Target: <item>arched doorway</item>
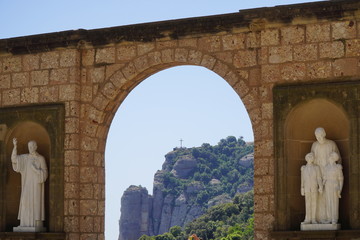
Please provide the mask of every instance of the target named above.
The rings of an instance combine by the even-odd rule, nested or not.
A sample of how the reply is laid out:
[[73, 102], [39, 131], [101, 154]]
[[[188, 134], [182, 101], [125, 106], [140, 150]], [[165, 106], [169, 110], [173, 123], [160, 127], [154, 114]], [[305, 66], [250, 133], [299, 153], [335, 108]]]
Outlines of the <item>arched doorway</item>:
[[120, 209], [120, 199], [124, 190], [132, 184], [145, 186], [151, 195], [153, 176], [157, 169], [161, 169], [165, 154], [181, 144], [180, 139], [184, 140], [182, 144], [187, 147], [199, 146], [205, 142], [216, 144], [220, 139], [231, 135], [244, 137], [245, 141], [253, 141], [253, 135], [250, 120], [245, 108], [236, 92], [219, 76], [206, 68], [191, 66], [181, 66], [172, 68], [155, 74], [144, 81], [129, 94], [118, 110], [111, 126], [107, 140], [106, 153], [106, 199], [105, 230], [106, 238], [118, 237], [118, 224]]

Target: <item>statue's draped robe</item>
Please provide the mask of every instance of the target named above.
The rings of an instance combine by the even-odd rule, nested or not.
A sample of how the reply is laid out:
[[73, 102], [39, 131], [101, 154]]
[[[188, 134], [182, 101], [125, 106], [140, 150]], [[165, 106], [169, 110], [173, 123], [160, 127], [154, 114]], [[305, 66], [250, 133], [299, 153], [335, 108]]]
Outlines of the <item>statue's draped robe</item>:
[[[334, 141], [325, 138], [325, 142], [321, 144], [318, 141], [313, 143], [312, 146], [311, 151], [314, 155], [315, 160], [314, 163], [317, 164], [320, 168], [321, 175], [324, 176], [324, 169], [327, 164], [328, 164], [328, 160], [332, 152], [336, 152], [339, 156], [339, 158], [338, 162], [341, 163], [340, 153], [336, 144]], [[325, 195], [324, 193], [318, 195], [317, 214], [317, 221], [318, 221], [323, 223], [327, 221], [327, 215], [326, 213], [327, 211]]]
[[[36, 227], [36, 221], [45, 221], [44, 192], [44, 183], [47, 179], [48, 173], [44, 157], [38, 154], [34, 155], [26, 154], [15, 156], [15, 163], [12, 164], [14, 171], [21, 173], [21, 194], [18, 217], [21, 227]], [[33, 163], [35, 166], [34, 168]]]
[[342, 167], [340, 164], [335, 164], [333, 165], [329, 165], [325, 167], [324, 172], [324, 180], [326, 181], [325, 185], [325, 189], [327, 209], [327, 216], [328, 220], [337, 223], [339, 216], [339, 197], [338, 192], [341, 191], [343, 178]]

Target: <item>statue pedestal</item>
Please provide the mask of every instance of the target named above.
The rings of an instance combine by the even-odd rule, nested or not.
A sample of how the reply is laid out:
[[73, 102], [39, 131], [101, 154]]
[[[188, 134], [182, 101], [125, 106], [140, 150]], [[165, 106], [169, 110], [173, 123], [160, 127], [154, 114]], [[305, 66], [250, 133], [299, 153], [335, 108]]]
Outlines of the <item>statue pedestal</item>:
[[19, 226], [17, 227], [13, 227], [13, 232], [46, 232], [46, 228], [41, 226], [33, 227], [23, 227]]
[[313, 231], [330, 230], [340, 230], [341, 228], [341, 224], [305, 224], [301, 223], [300, 227], [301, 231]]

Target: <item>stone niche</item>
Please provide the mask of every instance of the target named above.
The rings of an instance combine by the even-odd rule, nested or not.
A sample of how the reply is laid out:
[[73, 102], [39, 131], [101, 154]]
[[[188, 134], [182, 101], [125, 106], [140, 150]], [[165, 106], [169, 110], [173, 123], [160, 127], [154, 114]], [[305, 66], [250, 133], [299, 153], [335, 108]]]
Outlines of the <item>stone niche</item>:
[[351, 230], [360, 228], [359, 213], [360, 203], [359, 199], [360, 187], [359, 168], [360, 134], [359, 128], [360, 120], [360, 82], [354, 82], [338, 83], [327, 83], [292, 86], [275, 86], [274, 91], [274, 129], [275, 141], [274, 145], [275, 151], [275, 177], [276, 221], [274, 227], [274, 231], [296, 231], [300, 229], [300, 224], [305, 218], [305, 199], [300, 193], [300, 167], [306, 164], [304, 158], [307, 153], [311, 151], [311, 145], [316, 139], [314, 133], [315, 128], [323, 127], [327, 134], [327, 138], [335, 141], [339, 149], [342, 159], [344, 178], [344, 185], [340, 202], [339, 222], [342, 230]]
[[21, 189], [21, 176], [12, 170], [11, 161], [11, 154], [13, 147], [12, 140], [15, 136], [18, 140], [18, 154], [28, 153], [27, 144], [29, 140], [36, 140], [38, 147], [38, 152], [45, 157], [48, 170], [49, 176], [45, 184], [45, 209], [46, 219], [44, 224], [48, 232], [63, 232], [63, 226], [64, 198], [63, 194], [64, 182], [64, 163], [63, 159], [64, 145], [64, 105], [32, 105], [34, 106], [7, 108], [0, 109], [0, 185], [0, 232], [12, 232], [13, 227], [19, 226], [19, 220], [17, 220]]

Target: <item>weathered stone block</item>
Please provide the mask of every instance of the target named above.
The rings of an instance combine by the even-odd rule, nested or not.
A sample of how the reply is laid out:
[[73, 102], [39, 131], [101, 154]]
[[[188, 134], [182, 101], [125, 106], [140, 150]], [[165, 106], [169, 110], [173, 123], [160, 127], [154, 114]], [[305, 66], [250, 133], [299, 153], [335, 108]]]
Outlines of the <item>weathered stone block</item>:
[[105, 96], [109, 99], [113, 99], [117, 96], [118, 90], [111, 82], [107, 83], [106, 83], [104, 87], [102, 92], [104, 95]]
[[93, 49], [86, 49], [82, 51], [82, 65], [85, 66], [92, 66], [94, 64], [95, 58], [95, 50]]
[[60, 67], [73, 67], [77, 65], [78, 63], [78, 50], [74, 49], [70, 49], [68, 50], [67, 50], [60, 52]]
[[259, 213], [262, 212], [268, 212], [269, 210], [269, 200], [267, 195], [260, 195], [255, 197], [254, 198], [254, 210]]
[[80, 231], [84, 233], [89, 232], [94, 232], [94, 224], [93, 217], [87, 216], [81, 216], [80, 219]]
[[148, 59], [147, 55], [145, 55], [140, 57], [139, 57], [134, 60], [134, 64], [137, 70], [137, 71], [141, 72], [148, 68], [149, 66]]
[[72, 183], [78, 183], [79, 181], [79, 167], [77, 166], [69, 166], [64, 168], [64, 178], [65, 182]]
[[25, 88], [21, 90], [21, 102], [24, 103], [37, 103], [39, 100], [39, 88], [33, 87], [31, 88]]
[[345, 52], [345, 47], [343, 42], [341, 41], [333, 41], [335, 42], [324, 43], [320, 43], [319, 46], [320, 58], [339, 58], [344, 56]]
[[196, 48], [197, 46], [197, 39], [195, 38], [196, 39], [192, 38], [187, 38], [189, 39], [182, 39], [178, 40], [179, 47], [189, 47]]
[[268, 175], [269, 173], [269, 159], [267, 158], [257, 158], [254, 162], [254, 174], [258, 176], [259, 175]]
[[2, 72], [5, 73], [16, 72], [20, 72], [22, 69], [21, 57], [6, 57], [8, 58], [4, 58], [2, 62]]
[[346, 56], [351, 57], [360, 56], [360, 39], [355, 39], [353, 40], [347, 40], [346, 43]]
[[323, 79], [328, 78], [332, 76], [331, 67], [331, 62], [325, 61], [319, 61], [321, 62], [308, 63], [307, 66], [307, 76], [311, 79]]
[[246, 35], [246, 47], [249, 48], [256, 48], [260, 47], [261, 37], [260, 33], [258, 32], [251, 32]]
[[249, 73], [249, 86], [252, 87], [259, 86], [261, 82], [260, 79], [261, 81], [261, 69], [259, 68], [253, 68], [255, 69], [251, 69]]
[[13, 105], [20, 104], [20, 89], [12, 89], [8, 90], [4, 90], [2, 95], [2, 99], [3, 105]]
[[297, 61], [310, 61], [317, 60], [318, 56], [318, 49], [317, 44], [303, 44], [305, 45], [300, 45], [294, 46], [294, 60]]
[[79, 164], [79, 151], [77, 150], [67, 150], [64, 155], [65, 157], [65, 166], [78, 166]]
[[64, 231], [67, 232], [79, 232], [79, 217], [72, 216], [70, 217], [65, 217], [64, 220]]
[[154, 48], [155, 50], [155, 43], [151, 42], [152, 43], [147, 43], [139, 44], [137, 47], [137, 51], [138, 55], [142, 55], [147, 53], [153, 50]]
[[40, 63], [41, 69], [59, 68], [59, 53], [57, 52], [49, 52], [41, 54], [41, 65]]
[[174, 50], [172, 49], [164, 49], [166, 50], [162, 50], [161, 53], [162, 57], [162, 61], [163, 63], [172, 62], [174, 58]]
[[157, 41], [156, 44], [156, 48], [160, 50], [165, 49], [173, 48], [177, 47], [178, 42], [176, 41]]
[[79, 129], [80, 127], [79, 123], [79, 119], [77, 118], [66, 118], [65, 121], [65, 133], [79, 133]]
[[94, 166], [94, 153], [92, 152], [90, 152], [86, 151], [88, 152], [81, 152], [80, 162], [82, 166]]
[[105, 67], [97, 67], [95, 68], [89, 69], [87, 74], [89, 78], [90, 82], [95, 83], [100, 83], [104, 81], [105, 77]]
[[96, 50], [95, 61], [96, 64], [108, 64], [115, 63], [115, 48], [113, 47], [111, 48], [106, 48], [98, 49]]
[[254, 179], [254, 185], [258, 186], [258, 188], [254, 189], [254, 193], [256, 194], [260, 194], [273, 193], [274, 185], [274, 177], [270, 175], [264, 176], [256, 176]]
[[162, 63], [161, 58], [161, 53], [159, 52], [152, 52], [148, 54], [148, 62], [149, 66], [154, 66], [158, 65]]
[[57, 84], [64, 83], [68, 81], [68, 73], [69, 73], [68, 69], [64, 68], [65, 69], [54, 69], [50, 70], [50, 82], [53, 84]]
[[276, 64], [274, 65], [263, 65], [261, 68], [261, 77], [262, 81], [267, 82], [275, 82], [279, 80], [281, 76], [280, 71], [280, 65]]
[[16, 73], [12, 74], [12, 87], [25, 87], [29, 86], [29, 73], [27, 72], [23, 72], [25, 73]]
[[66, 201], [68, 206], [67, 207], [67, 213], [69, 213], [64, 215], [78, 215], [79, 213], [79, 201], [74, 199], [71, 199]]
[[190, 50], [189, 53], [188, 58], [188, 62], [197, 65], [201, 63], [202, 55], [203, 54], [199, 51], [194, 50]]
[[61, 101], [65, 101], [76, 100], [77, 98], [80, 94], [80, 89], [78, 85], [72, 84], [68, 84], [70, 85], [60, 85], [59, 88], [59, 100]]
[[219, 75], [220, 76], [224, 78], [229, 71], [230, 70], [228, 66], [225, 64], [219, 61], [217, 61], [213, 69], [213, 71]]
[[233, 61], [234, 65], [236, 68], [251, 67], [256, 65], [257, 63], [257, 54], [256, 50], [239, 50], [235, 55]]
[[49, 71], [47, 70], [43, 70], [41, 71], [35, 71], [31, 72], [30, 83], [32, 86], [47, 85], [49, 82]]
[[78, 134], [66, 134], [65, 137], [65, 144], [64, 149], [68, 150], [73, 149], [78, 149], [79, 147], [79, 138]]
[[245, 44], [246, 38], [245, 34], [238, 34], [234, 35], [227, 35], [222, 37], [223, 50], [227, 51], [228, 50], [234, 50], [243, 49], [245, 48]]
[[177, 48], [176, 50], [175, 48], [175, 53], [174, 58], [175, 56], [175, 61], [182, 62], [187, 62], [187, 59], [189, 52], [187, 49], [181, 48]]
[[80, 200], [80, 215], [85, 216], [92, 216], [97, 215], [97, 201], [95, 200]]
[[82, 86], [81, 91], [81, 100], [84, 102], [91, 102], [92, 98], [92, 86]]
[[310, 24], [306, 26], [306, 41], [310, 43], [331, 41], [330, 40], [330, 24], [326, 23], [322, 23], [318, 24]]
[[40, 68], [40, 56], [35, 54], [36, 55], [27, 55], [23, 56], [23, 67], [24, 71], [28, 71], [37, 70]]
[[338, 59], [334, 60], [333, 65], [332, 63], [334, 75], [335, 77], [350, 76], [357, 76], [359, 73], [359, 68], [358, 64], [359, 60], [356, 58], [347, 58], [343, 59]]
[[234, 53], [233, 51], [229, 51], [227, 52], [221, 52], [215, 53], [216, 58], [222, 61], [227, 63], [232, 64]]
[[266, 29], [261, 31], [261, 46], [270, 46], [277, 45], [280, 43], [279, 38], [279, 30], [277, 29]]
[[213, 36], [209, 37], [204, 37], [199, 39], [198, 42], [199, 49], [210, 52], [216, 52], [221, 50], [221, 40], [219, 36]]
[[129, 64], [125, 66], [122, 70], [122, 72], [124, 75], [126, 79], [131, 80], [138, 74], [135, 66], [133, 63], [129, 63]]
[[89, 183], [85, 184], [80, 184], [80, 198], [83, 199], [92, 199], [93, 197], [93, 184], [88, 184]]
[[290, 61], [292, 61], [292, 46], [288, 45], [283, 45], [285, 46], [275, 47], [270, 47], [269, 50], [269, 63], [282, 63]]
[[90, 167], [86, 166], [88, 167], [82, 167], [80, 170], [80, 182], [83, 183], [97, 183], [97, 172], [95, 167]]
[[348, 21], [335, 22], [331, 24], [332, 30], [332, 38], [333, 40], [342, 39], [351, 39], [356, 37], [356, 22], [352, 20]]
[[304, 27], [300, 26], [292, 26], [290, 27], [286, 27], [281, 29], [281, 43], [284, 44], [296, 44], [303, 43], [305, 40], [305, 31]]
[[64, 198], [67, 199], [75, 199], [79, 197], [79, 184], [77, 183], [66, 183], [65, 181], [64, 188]]
[[296, 81], [304, 79], [306, 76], [306, 64], [304, 63], [288, 63], [281, 66], [281, 78], [286, 81]]
[[204, 55], [202, 60], [201, 62], [201, 66], [203, 66], [211, 70], [213, 68], [216, 61], [217, 60], [213, 57], [208, 55]]
[[93, 151], [97, 150], [98, 144], [98, 140], [95, 138], [87, 137], [83, 137], [82, 141], [81, 142], [81, 148], [86, 151]]
[[59, 97], [59, 87], [57, 86], [51, 86], [47, 87], [40, 87], [39, 94], [39, 101], [42, 102], [54, 102], [58, 101]]
[[135, 57], [136, 57], [136, 46], [130, 45], [121, 45], [117, 47], [117, 60], [120, 61], [126, 61], [130, 60]]
[[11, 75], [9, 74], [3, 74], [5, 75], [0, 75], [0, 89], [5, 89], [10, 88], [11, 82]]

